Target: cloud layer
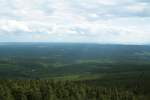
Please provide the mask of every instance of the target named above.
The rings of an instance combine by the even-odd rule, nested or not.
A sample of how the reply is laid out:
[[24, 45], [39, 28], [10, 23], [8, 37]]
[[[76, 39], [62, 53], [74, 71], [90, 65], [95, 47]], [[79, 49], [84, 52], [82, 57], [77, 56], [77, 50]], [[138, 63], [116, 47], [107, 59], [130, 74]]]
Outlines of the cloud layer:
[[10, 41], [17, 42], [80, 42], [101, 43], [108, 43], [131, 44], [149, 44], [150, 42], [150, 0], [8, 0], [0, 0], [0, 41], [3, 42], [12, 42]]

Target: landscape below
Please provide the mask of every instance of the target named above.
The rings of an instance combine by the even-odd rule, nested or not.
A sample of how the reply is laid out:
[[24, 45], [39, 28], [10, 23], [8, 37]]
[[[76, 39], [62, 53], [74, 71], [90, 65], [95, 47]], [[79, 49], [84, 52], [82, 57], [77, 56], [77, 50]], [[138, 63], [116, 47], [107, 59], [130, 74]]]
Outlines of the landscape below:
[[62, 43], [1, 43], [0, 46], [0, 100], [150, 100], [150, 46], [142, 45], [110, 45], [88, 44]]

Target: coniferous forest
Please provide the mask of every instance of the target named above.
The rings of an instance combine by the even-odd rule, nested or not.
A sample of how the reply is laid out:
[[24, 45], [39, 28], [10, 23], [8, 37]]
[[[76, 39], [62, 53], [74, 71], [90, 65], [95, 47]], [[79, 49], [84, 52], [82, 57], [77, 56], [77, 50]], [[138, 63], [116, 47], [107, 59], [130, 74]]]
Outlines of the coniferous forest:
[[3, 80], [4, 81], [0, 81], [0, 100], [149, 100], [149, 95], [150, 87], [149, 89], [140, 87], [136, 87], [134, 86], [131, 88], [126, 88], [110, 87], [112, 88], [100, 87], [90, 86], [88, 85], [88, 81], [75, 82], [71, 81], [63, 81], [45, 80]]
[[150, 46], [124, 45], [109, 45], [87, 44], [66, 44], [32, 43], [7, 43], [4, 45], [0, 45], [0, 100], [150, 100]]

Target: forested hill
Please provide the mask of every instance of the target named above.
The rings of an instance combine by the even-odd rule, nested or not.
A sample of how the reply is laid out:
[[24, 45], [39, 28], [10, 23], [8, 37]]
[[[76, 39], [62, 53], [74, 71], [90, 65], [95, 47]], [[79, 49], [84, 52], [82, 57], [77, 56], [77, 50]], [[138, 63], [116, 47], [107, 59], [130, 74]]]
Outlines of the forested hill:
[[110, 45], [90, 44], [58, 43], [4, 43], [0, 45], [0, 100], [150, 100], [150, 46], [142, 45]]

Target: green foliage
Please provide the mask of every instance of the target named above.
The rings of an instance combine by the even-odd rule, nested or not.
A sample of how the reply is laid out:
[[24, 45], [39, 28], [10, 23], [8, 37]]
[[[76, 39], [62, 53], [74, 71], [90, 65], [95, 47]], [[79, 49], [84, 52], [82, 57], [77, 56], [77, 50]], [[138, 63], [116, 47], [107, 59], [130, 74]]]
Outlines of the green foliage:
[[[72, 81], [63, 81], [45, 80], [1, 80], [0, 83], [0, 100], [149, 100], [144, 98], [148, 98], [148, 95], [143, 94], [139, 91], [138, 90], [135, 94], [131, 87], [131, 90], [128, 89], [128, 90], [121, 88], [112, 88], [98, 87], [90, 86], [88, 83], [88, 81], [82, 81], [78, 82]], [[138, 92], [138, 96], [137, 94]]]
[[42, 43], [35, 44], [29, 43], [16, 44], [12, 44], [0, 45], [0, 100], [150, 100], [150, 59], [149, 55], [150, 47], [148, 46], [111, 45], [84, 44], [51, 44], [47, 43], [41, 44]]

